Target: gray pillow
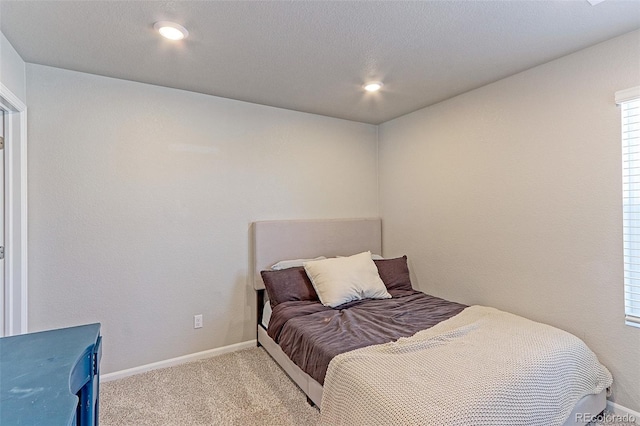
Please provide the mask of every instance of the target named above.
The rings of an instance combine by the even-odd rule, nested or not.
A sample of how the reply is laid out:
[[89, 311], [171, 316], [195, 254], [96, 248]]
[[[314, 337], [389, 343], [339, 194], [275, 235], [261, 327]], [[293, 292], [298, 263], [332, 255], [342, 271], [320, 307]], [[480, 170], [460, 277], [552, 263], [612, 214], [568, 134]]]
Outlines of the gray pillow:
[[401, 257], [392, 259], [374, 260], [381, 278], [388, 290], [400, 290], [413, 291], [412, 285], [410, 279], [410, 275], [407, 263], [407, 255]]
[[270, 300], [272, 308], [278, 304], [287, 301], [320, 301], [312, 284], [305, 271], [304, 267], [300, 266], [280, 270], [266, 271], [261, 271], [261, 275]]

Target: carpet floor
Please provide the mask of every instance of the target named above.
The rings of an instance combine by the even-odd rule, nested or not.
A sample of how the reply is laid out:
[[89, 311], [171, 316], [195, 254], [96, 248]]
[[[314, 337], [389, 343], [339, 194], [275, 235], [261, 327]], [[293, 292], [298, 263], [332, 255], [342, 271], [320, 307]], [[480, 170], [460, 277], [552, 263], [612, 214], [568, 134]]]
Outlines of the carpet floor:
[[[145, 373], [113, 381], [100, 383], [100, 426], [162, 426], [263, 425], [294, 426], [316, 425], [320, 417], [318, 409], [307, 404], [306, 397], [262, 348], [252, 348], [220, 356]], [[597, 422], [590, 426], [637, 426], [633, 423]]]

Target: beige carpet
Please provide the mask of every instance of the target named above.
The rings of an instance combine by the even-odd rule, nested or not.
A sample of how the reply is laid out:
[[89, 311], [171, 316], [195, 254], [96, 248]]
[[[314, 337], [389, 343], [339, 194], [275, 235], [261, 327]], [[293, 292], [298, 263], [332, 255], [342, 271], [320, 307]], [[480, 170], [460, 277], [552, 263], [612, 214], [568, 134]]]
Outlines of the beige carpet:
[[252, 348], [216, 357], [103, 383], [100, 389], [100, 426], [152, 425], [156, 426], [223, 425], [316, 425], [319, 418], [319, 411], [308, 404], [304, 395], [262, 348]]
[[[305, 395], [293, 383], [262, 348], [252, 348], [233, 353], [100, 384], [100, 426], [134, 426], [249, 425], [316, 425], [319, 419], [319, 411], [307, 404]], [[625, 426], [636, 425], [632, 423], [605, 422], [592, 425]]]

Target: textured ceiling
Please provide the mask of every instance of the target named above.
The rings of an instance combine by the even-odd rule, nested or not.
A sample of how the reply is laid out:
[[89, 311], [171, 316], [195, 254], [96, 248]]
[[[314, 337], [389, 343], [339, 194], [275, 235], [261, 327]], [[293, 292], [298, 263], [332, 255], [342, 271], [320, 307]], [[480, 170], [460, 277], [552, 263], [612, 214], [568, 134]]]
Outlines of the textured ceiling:
[[[585, 0], [563, 1], [518, 1], [335, 2], [101, 1], [2, 1], [0, 5], [0, 29], [25, 61], [96, 74], [165, 86], [284, 108], [377, 124], [627, 32], [640, 28], [640, 0], [611, 0], [592, 6]], [[157, 20], [173, 20], [188, 28], [190, 37], [179, 43], [162, 40], [151, 28]], [[361, 84], [369, 79], [384, 80], [385, 86], [381, 92], [373, 94], [363, 92]]]

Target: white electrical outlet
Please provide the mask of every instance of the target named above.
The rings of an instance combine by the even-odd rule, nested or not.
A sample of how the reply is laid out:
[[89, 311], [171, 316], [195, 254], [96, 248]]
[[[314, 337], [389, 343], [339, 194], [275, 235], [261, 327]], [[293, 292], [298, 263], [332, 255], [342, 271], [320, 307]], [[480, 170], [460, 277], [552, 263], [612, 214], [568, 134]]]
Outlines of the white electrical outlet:
[[201, 314], [197, 314], [199, 315], [194, 315], [194, 329], [201, 328], [203, 327], [203, 315]]

